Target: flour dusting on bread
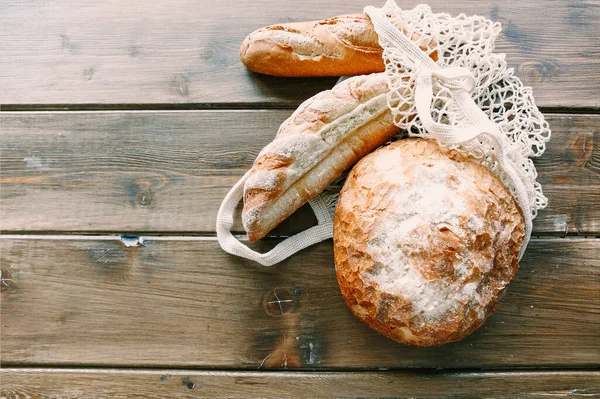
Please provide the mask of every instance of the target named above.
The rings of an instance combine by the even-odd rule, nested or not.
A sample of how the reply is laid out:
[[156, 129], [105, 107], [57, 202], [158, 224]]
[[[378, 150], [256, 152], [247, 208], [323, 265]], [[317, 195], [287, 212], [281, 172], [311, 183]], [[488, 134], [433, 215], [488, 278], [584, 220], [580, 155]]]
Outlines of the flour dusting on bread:
[[331, 90], [323, 92], [304, 102], [281, 126], [274, 140], [260, 152], [251, 170], [244, 187], [244, 209], [242, 215], [243, 224], [251, 240], [261, 239], [280, 222], [313, 197], [320, 193], [346, 169], [387, 140], [397, 131], [387, 104], [387, 85], [384, 73], [350, 78], [336, 86]]
[[352, 170], [341, 193], [335, 215], [334, 246], [337, 276], [348, 305], [358, 317], [383, 334], [398, 341], [415, 345], [437, 345], [463, 338], [482, 324], [496, 306], [500, 295], [518, 268], [518, 252], [523, 239], [523, 219], [515, 200], [494, 175], [467, 155], [440, 148], [435, 141], [420, 139], [407, 139], [395, 142], [364, 158]]

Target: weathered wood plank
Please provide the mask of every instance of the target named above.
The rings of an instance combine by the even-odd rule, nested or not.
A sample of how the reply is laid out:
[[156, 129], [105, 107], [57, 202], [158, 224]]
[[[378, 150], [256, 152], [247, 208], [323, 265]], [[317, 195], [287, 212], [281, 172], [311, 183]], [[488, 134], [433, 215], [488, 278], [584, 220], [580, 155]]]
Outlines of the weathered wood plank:
[[10, 399], [29, 397], [41, 399], [63, 397], [75, 397], [115, 399], [134, 398], [179, 398], [183, 397], [204, 398], [355, 398], [380, 398], [384, 397], [405, 398], [457, 398], [472, 397], [501, 398], [578, 397], [591, 397], [600, 394], [600, 372], [563, 371], [559, 372], [417, 373], [401, 372], [320, 372], [316, 373], [298, 372], [234, 372], [179, 370], [68, 369], [26, 369], [0, 369], [3, 382], [1, 392], [3, 398]]
[[[239, 44], [248, 33], [267, 24], [325, 18], [340, 14], [359, 12], [371, 2], [360, 0], [323, 2], [318, 0], [278, 2], [276, 6], [269, 0], [247, 2], [179, 0], [166, 2], [157, 0], [105, 1], [82, 0], [66, 2], [40, 2], [28, 0], [5, 0], [0, 5], [0, 57], [2, 64], [0, 71], [0, 104], [85, 104], [102, 107], [109, 104], [265, 103], [281, 106], [293, 106], [315, 93], [331, 86], [336, 79], [277, 79], [248, 73], [239, 60]], [[514, 2], [429, 0], [435, 12], [479, 14], [501, 22], [504, 28], [497, 47], [499, 52], [506, 52], [508, 62], [527, 85], [533, 86], [537, 104], [548, 107], [600, 107], [600, 44], [597, 39], [600, 8], [597, 1], [574, 1], [567, 0]], [[421, 0], [405, 0], [400, 5], [407, 9], [419, 4]]]
[[[271, 140], [280, 124], [292, 112], [288, 110], [257, 111], [117, 112], [49, 113], [4, 113], [0, 116], [2, 143], [0, 209], [3, 215], [3, 229], [11, 231], [149, 232], [154, 231], [180, 233], [214, 232], [217, 209], [225, 194], [250, 166], [261, 148]], [[546, 154], [536, 161], [544, 189], [550, 201], [548, 209], [541, 212], [534, 225], [535, 234], [597, 234], [600, 230], [600, 117], [592, 115], [547, 115], [554, 133]], [[274, 233], [285, 234], [303, 229], [315, 221], [309, 209], [292, 217]], [[243, 231], [240, 222], [234, 228]]]
[[594, 367], [600, 358], [600, 288], [597, 283], [600, 266], [600, 239], [565, 239], [535, 240], [530, 245], [517, 275], [498, 310], [485, 325], [465, 340], [440, 347], [416, 348], [395, 343], [364, 326], [346, 307], [337, 285], [330, 241], [313, 246], [275, 267], [267, 268], [223, 253], [213, 238], [146, 239], [142, 246], [127, 246], [112, 237], [81, 239], [0, 236], [2, 276], [9, 281], [2, 288], [1, 359], [3, 366], [43, 365], [139, 367], [304, 368], [416, 368]]

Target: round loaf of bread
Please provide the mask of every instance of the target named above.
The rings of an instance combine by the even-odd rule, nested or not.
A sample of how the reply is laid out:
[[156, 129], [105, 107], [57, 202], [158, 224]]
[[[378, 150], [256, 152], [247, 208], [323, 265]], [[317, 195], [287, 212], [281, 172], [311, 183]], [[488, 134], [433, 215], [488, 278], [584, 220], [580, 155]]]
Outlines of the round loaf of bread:
[[340, 194], [334, 221], [334, 254], [338, 281], [348, 306], [356, 316], [378, 332], [401, 343], [420, 346], [438, 345], [462, 339], [480, 327], [497, 306], [502, 293], [518, 269], [518, 254], [524, 238], [524, 220], [516, 201], [495, 175], [467, 154], [441, 148], [434, 140], [418, 139], [404, 139], [380, 148], [362, 159], [351, 171]]

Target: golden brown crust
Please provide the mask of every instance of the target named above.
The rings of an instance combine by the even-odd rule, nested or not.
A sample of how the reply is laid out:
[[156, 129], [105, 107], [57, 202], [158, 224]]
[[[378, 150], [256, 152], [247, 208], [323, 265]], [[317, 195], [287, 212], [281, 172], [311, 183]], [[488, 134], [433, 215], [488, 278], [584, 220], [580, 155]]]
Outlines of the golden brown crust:
[[[246, 37], [240, 48], [240, 59], [251, 71], [269, 75], [295, 77], [324, 76], [348, 76], [384, 72], [385, 66], [382, 57], [382, 49], [378, 41], [378, 36], [369, 17], [364, 14], [338, 16], [324, 20], [273, 25], [256, 30]], [[435, 62], [438, 58], [437, 42], [431, 37], [413, 33], [411, 37]]]
[[405, 139], [381, 148], [363, 159], [352, 169], [340, 195], [334, 220], [334, 252], [337, 276], [341, 290], [349, 307], [355, 315], [376, 331], [399, 342], [420, 346], [438, 345], [462, 339], [480, 326], [496, 307], [501, 294], [518, 269], [518, 255], [524, 236], [523, 217], [513, 197], [493, 174], [470, 157], [455, 151], [442, 150], [434, 141], [419, 139]]
[[247, 68], [255, 72], [278, 76], [336, 76], [366, 74], [385, 71], [381, 55], [382, 51], [370, 19], [365, 14], [333, 17], [326, 20], [275, 25], [259, 29], [250, 34], [243, 42], [240, 49], [240, 58]]
[[245, 229], [251, 241], [260, 239], [311, 198], [319, 194], [343, 172], [366, 154], [379, 146], [397, 131], [386, 98], [388, 89], [384, 73], [351, 78], [339, 84], [331, 90], [320, 93], [302, 104], [281, 126], [274, 140], [261, 151], [250, 172], [244, 187], [244, 207], [241, 218]]

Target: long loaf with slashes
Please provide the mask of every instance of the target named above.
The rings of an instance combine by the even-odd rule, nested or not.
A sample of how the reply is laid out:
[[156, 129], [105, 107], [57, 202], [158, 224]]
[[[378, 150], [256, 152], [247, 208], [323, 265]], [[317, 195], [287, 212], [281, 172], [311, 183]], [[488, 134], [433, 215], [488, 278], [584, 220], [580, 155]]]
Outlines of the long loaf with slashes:
[[[377, 34], [368, 16], [364, 14], [339, 16], [319, 21], [301, 22], [273, 25], [256, 30], [246, 37], [240, 48], [240, 58], [247, 68], [255, 72], [269, 75], [295, 77], [324, 76], [347, 76], [383, 72], [385, 68]], [[436, 42], [430, 37], [424, 36], [415, 33], [410, 36], [433, 60], [437, 60]]]
[[350, 78], [340, 83], [330, 90], [322, 92], [304, 102], [281, 126], [274, 140], [261, 151], [254, 163], [244, 187], [244, 206], [242, 216], [243, 225], [251, 241], [260, 239], [310, 199], [319, 194], [347, 169], [362, 157], [382, 144], [399, 129], [394, 125], [392, 115], [387, 105], [388, 88], [385, 73]]

